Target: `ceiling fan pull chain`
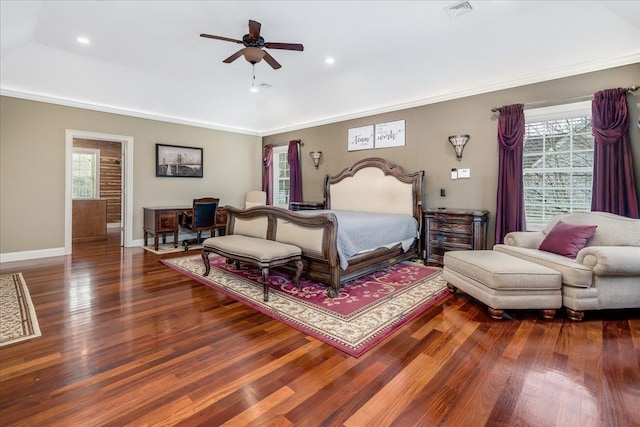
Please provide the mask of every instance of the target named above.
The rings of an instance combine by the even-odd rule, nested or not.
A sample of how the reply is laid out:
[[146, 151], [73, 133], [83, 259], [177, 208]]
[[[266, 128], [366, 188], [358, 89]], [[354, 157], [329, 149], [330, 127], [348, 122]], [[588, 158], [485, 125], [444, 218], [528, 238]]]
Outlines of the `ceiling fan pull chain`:
[[255, 63], [253, 63], [252, 66], [252, 79], [251, 92], [257, 92], [258, 89], [255, 86]]

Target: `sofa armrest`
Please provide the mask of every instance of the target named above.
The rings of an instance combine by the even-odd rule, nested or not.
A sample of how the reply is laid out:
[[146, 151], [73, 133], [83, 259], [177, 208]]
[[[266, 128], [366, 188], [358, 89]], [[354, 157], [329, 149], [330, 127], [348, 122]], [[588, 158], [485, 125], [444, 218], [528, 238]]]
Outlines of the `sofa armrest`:
[[612, 275], [625, 276], [640, 275], [640, 247], [628, 246], [589, 246], [581, 249], [577, 256], [576, 261], [592, 269], [593, 273], [598, 276]]
[[524, 231], [520, 231], [516, 232], [511, 232], [506, 234], [504, 238], [504, 243], [507, 245], [527, 248], [536, 249], [540, 246], [540, 244], [544, 239], [545, 235], [540, 231], [532, 231], [528, 232]]

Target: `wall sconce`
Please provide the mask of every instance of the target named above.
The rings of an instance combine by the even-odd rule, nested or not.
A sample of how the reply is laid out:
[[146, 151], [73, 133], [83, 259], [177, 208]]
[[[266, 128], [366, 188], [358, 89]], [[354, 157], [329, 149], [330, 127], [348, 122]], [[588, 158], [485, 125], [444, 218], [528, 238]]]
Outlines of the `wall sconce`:
[[309, 154], [313, 161], [315, 168], [318, 169], [319, 165], [320, 158], [322, 157], [322, 152], [320, 151], [313, 151], [309, 153]]
[[469, 135], [455, 135], [453, 136], [449, 136], [448, 138], [451, 143], [454, 147], [458, 161], [460, 161], [462, 157], [464, 148], [470, 137]]

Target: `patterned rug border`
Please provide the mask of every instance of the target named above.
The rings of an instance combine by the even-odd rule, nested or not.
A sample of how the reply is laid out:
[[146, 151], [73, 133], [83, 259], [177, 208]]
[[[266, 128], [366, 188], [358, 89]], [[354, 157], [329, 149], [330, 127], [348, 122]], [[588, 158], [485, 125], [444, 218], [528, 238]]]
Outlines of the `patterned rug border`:
[[[4, 319], [0, 328], [1, 332], [0, 337], [0, 347], [9, 345], [28, 340], [41, 336], [41, 332], [32, 300], [25, 280], [21, 272], [16, 273], [2, 274], [1, 279], [4, 285], [4, 280], [11, 280], [13, 283], [13, 288], [16, 292], [9, 290], [8, 292], [18, 300], [16, 302], [18, 306], [21, 318], [20, 321], [23, 331], [22, 332], [28, 334], [13, 338], [4, 338], [7, 331], [3, 330], [7, 325]], [[8, 313], [2, 307], [6, 302], [6, 294], [2, 291], [3, 297], [0, 306], [0, 318], [2, 318]], [[25, 323], [28, 323], [26, 327], [27, 331], [25, 332]], [[32, 330], [30, 334], [28, 328]]]
[[[262, 287], [250, 280], [229, 273], [212, 265], [209, 277], [205, 278], [201, 275], [204, 267], [197, 274], [176, 263], [192, 260], [197, 260], [198, 265], [202, 263], [200, 256], [189, 256], [160, 260], [164, 265], [177, 271], [212, 289], [220, 292], [277, 320], [282, 322], [306, 334], [335, 347], [354, 357], [359, 357], [416, 317], [450, 294], [444, 284], [432, 293], [430, 298], [425, 299], [403, 311], [396, 319], [373, 330], [363, 339], [353, 342], [324, 330], [313, 329], [302, 323], [288, 313], [277, 308], [279, 299], [292, 300], [296, 303], [329, 317], [334, 321], [347, 323], [361, 316], [366, 316], [371, 310], [360, 309], [346, 316], [323, 307], [312, 304], [276, 289], [271, 288], [269, 303], [262, 302]], [[442, 271], [436, 271], [435, 273], [418, 281], [414, 286], [399, 291], [390, 298], [383, 298], [372, 304], [376, 306], [389, 304], [389, 302], [402, 297], [404, 293], [419, 292], [419, 284], [425, 286], [432, 281], [441, 279]], [[220, 279], [225, 277], [243, 283], [247, 283], [252, 295], [246, 296], [231, 289], [220, 283]], [[255, 297], [257, 301], [250, 301], [250, 297]]]

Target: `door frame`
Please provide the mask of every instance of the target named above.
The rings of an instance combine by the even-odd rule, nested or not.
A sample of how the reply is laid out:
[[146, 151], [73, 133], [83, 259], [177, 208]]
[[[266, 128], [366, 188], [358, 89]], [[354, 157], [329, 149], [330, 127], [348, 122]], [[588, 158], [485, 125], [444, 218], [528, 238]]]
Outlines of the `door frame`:
[[133, 247], [133, 152], [134, 138], [130, 136], [108, 134], [67, 129], [65, 133], [65, 144], [66, 148], [65, 159], [65, 242], [64, 253], [67, 255], [72, 253], [72, 165], [73, 143], [73, 139], [87, 139], [108, 141], [121, 143], [122, 149], [122, 180], [123, 184], [122, 189], [122, 209], [121, 216], [122, 220], [121, 229], [121, 244], [126, 247]]

